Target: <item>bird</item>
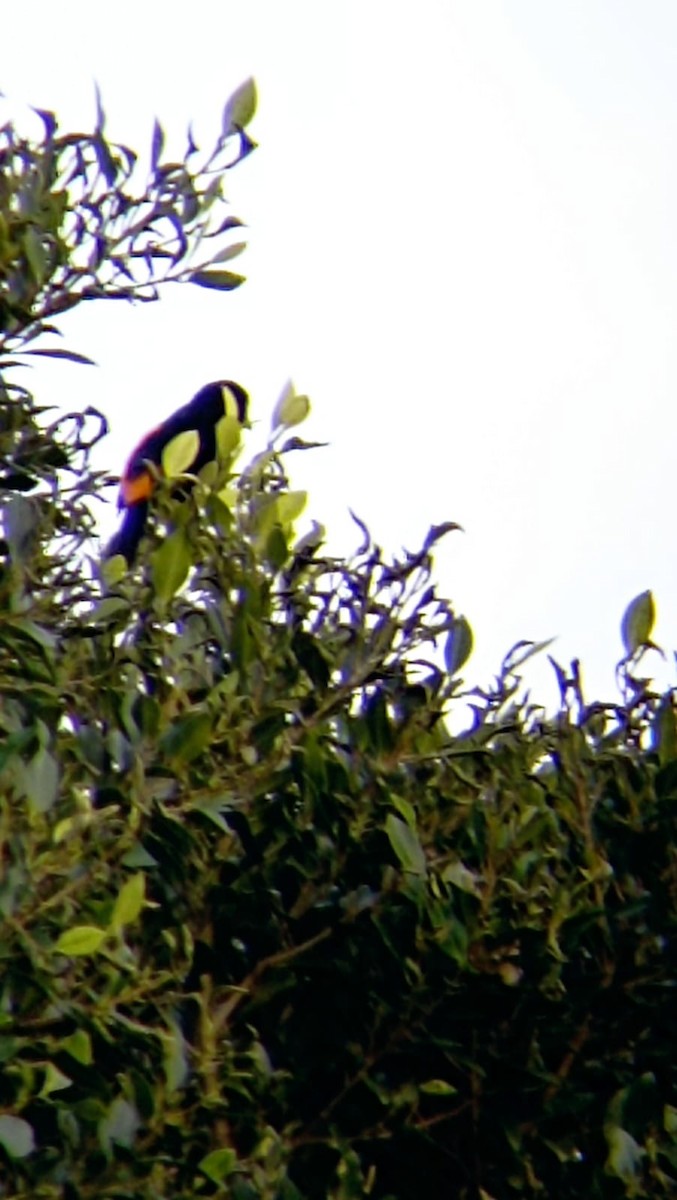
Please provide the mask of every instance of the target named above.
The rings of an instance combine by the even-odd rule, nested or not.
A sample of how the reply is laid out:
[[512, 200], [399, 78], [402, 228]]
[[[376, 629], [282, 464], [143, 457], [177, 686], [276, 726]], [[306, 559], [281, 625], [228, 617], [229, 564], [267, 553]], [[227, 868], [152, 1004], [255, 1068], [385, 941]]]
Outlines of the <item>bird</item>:
[[202, 387], [189, 402], [177, 410], [158, 426], [145, 435], [128, 460], [120, 481], [118, 508], [126, 510], [120, 527], [107, 546], [105, 553], [106, 559], [122, 554], [129, 567], [133, 565], [146, 524], [150, 501], [161, 466], [164, 448], [179, 434], [190, 431], [197, 432], [199, 439], [198, 451], [188, 469], [191, 474], [197, 474], [206, 464], [217, 459], [216, 425], [225, 416], [235, 416], [242, 425], [247, 419], [248, 393], [238, 384], [228, 380], [212, 382]]

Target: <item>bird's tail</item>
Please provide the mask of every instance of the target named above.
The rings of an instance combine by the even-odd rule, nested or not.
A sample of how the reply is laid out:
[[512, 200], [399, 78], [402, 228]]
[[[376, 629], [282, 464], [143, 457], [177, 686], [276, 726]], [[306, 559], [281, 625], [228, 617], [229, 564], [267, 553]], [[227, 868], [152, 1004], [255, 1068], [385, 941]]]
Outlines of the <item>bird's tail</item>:
[[105, 551], [105, 557], [110, 558], [116, 555], [121, 555], [126, 559], [128, 566], [132, 565], [135, 559], [139, 544], [144, 532], [148, 509], [147, 502], [140, 501], [126, 509], [120, 528], [112, 538]]

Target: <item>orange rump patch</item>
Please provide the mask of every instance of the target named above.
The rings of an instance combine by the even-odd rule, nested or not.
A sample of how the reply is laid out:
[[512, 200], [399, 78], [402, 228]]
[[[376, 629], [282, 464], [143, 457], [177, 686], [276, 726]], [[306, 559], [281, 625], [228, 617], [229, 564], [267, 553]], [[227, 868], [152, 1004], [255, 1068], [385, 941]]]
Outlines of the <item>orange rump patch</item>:
[[151, 475], [147, 470], [132, 478], [122, 479], [120, 487], [120, 496], [121, 502], [124, 507], [128, 507], [149, 498], [154, 488], [154, 481]]

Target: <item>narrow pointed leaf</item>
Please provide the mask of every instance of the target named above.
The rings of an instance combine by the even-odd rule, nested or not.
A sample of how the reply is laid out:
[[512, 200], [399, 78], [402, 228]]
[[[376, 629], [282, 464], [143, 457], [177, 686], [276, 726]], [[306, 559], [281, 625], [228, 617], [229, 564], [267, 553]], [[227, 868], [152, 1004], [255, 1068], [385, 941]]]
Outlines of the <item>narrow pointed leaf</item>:
[[238, 287], [245, 280], [244, 276], [224, 270], [197, 270], [188, 276], [188, 281], [203, 287], [212, 289], [230, 291]]
[[145, 898], [145, 876], [140, 871], [125, 882], [115, 902], [111, 923], [113, 927], [123, 926], [133, 923], [138, 917], [144, 906]]

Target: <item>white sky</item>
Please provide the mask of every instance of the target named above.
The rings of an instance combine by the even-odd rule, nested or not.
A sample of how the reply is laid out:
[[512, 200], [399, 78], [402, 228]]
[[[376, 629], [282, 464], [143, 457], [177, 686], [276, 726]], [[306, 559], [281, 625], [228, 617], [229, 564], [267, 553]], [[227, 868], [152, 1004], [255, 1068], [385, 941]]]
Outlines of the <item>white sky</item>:
[[[235, 377], [253, 393], [253, 416], [265, 422], [288, 376], [313, 400], [313, 416], [301, 432], [332, 446], [290, 459], [295, 485], [310, 488], [309, 515], [327, 524], [333, 545], [347, 550], [354, 540], [346, 509], [353, 507], [387, 548], [418, 547], [430, 523], [458, 520], [466, 533], [451, 535], [437, 556], [437, 581], [473, 625], [477, 646], [466, 677], [483, 682], [516, 639], [556, 636], [555, 657], [581, 656], [590, 698], [611, 694], [622, 610], [635, 594], [651, 586], [659, 604], [658, 641], [677, 648], [677, 577], [673, 548], [674, 461], [677, 444], [677, 7], [668, 0], [510, 0], [324, 0], [197, 0], [173, 9], [120, 0], [111, 8], [81, 0], [39, 1], [14, 12], [12, 42], [21, 49], [13, 62], [4, 54], [0, 84], [14, 115], [27, 103], [55, 109], [64, 128], [92, 128], [94, 78], [101, 87], [110, 134], [140, 150], [148, 146], [155, 115], [180, 146], [189, 120], [206, 146], [218, 127], [223, 101], [244, 77], [256, 76], [260, 111], [251, 129], [260, 149], [230, 176], [234, 210], [250, 226], [250, 249], [236, 264], [249, 278], [238, 292], [220, 295], [186, 285], [149, 306], [93, 305], [63, 320], [69, 346], [97, 359], [98, 368], [40, 364], [31, 380], [41, 399], [75, 407], [91, 402], [106, 410], [113, 428], [103, 460], [116, 471], [139, 436], [211, 378]], [[537, 673], [536, 694], [547, 696], [548, 668]]]

